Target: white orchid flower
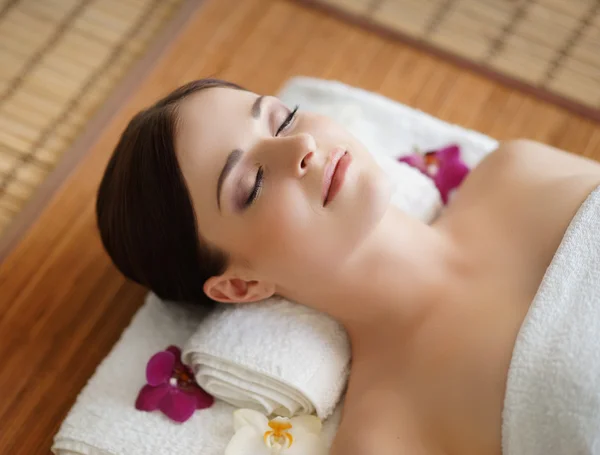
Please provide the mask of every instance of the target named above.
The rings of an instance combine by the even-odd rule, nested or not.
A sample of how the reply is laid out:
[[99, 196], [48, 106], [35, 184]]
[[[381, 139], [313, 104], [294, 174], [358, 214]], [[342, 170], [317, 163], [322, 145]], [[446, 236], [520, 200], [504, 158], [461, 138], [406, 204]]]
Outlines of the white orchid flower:
[[239, 409], [234, 412], [234, 427], [235, 433], [225, 450], [225, 455], [327, 455], [328, 449], [321, 435], [322, 424], [318, 417], [305, 415], [291, 418], [278, 417], [271, 420], [259, 412], [248, 409]]

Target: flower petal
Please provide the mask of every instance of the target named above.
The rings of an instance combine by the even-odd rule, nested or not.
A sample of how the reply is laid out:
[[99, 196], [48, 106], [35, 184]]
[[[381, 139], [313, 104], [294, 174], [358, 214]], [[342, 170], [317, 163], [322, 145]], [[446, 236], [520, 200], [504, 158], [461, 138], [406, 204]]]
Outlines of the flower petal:
[[285, 455], [327, 455], [329, 450], [323, 438], [311, 433], [301, 432], [301, 434], [295, 435], [293, 445], [284, 451]]
[[448, 203], [450, 193], [457, 188], [458, 188], [469, 172], [469, 168], [463, 163], [459, 161], [447, 163], [441, 167], [434, 179], [435, 184], [439, 191], [444, 204]]
[[140, 391], [136, 400], [135, 406], [137, 410], [148, 411], [153, 411], [158, 409], [160, 401], [168, 394], [169, 387], [165, 384], [154, 387], [149, 385], [145, 385]]
[[173, 371], [176, 359], [174, 353], [167, 351], [161, 351], [152, 356], [147, 365], [146, 370], [146, 376], [148, 384], [155, 386], [168, 382]]
[[453, 160], [458, 160], [460, 156], [460, 149], [458, 145], [453, 144], [443, 148], [438, 151], [437, 154], [440, 161]]
[[267, 417], [261, 413], [257, 411], [249, 409], [239, 409], [233, 412], [233, 417], [234, 429], [237, 431], [246, 426], [250, 426], [257, 432], [262, 435], [264, 432], [269, 430]]
[[166, 349], [167, 352], [171, 352], [175, 357], [177, 359], [179, 359], [181, 356], [181, 350], [179, 347], [172, 345]]
[[417, 153], [412, 154], [404, 156], [398, 158], [398, 161], [405, 163], [412, 167], [414, 167], [424, 173], [427, 173], [427, 168], [422, 155]]
[[174, 388], [171, 388], [168, 395], [159, 403], [160, 410], [169, 418], [177, 422], [184, 422], [190, 418], [196, 409], [196, 398], [193, 396], [180, 391]]
[[293, 418], [289, 420], [292, 425], [292, 432], [294, 433], [300, 429], [312, 434], [319, 435], [322, 429], [322, 423], [320, 419], [316, 416], [312, 415], [301, 415]]
[[251, 426], [243, 426], [235, 433], [225, 449], [224, 455], [271, 455], [271, 451], [265, 444], [263, 440], [263, 435], [259, 433]]
[[203, 409], [211, 407], [214, 403], [214, 398], [209, 394], [201, 388], [196, 386], [197, 387], [191, 387], [181, 391], [195, 398], [196, 402], [196, 409]]
[[172, 345], [166, 349], [167, 352], [171, 352], [175, 357], [175, 361], [174, 368], [176, 367], [181, 368], [185, 368], [189, 370], [189, 368], [184, 365], [181, 360], [181, 356], [182, 352], [180, 348], [176, 346]]

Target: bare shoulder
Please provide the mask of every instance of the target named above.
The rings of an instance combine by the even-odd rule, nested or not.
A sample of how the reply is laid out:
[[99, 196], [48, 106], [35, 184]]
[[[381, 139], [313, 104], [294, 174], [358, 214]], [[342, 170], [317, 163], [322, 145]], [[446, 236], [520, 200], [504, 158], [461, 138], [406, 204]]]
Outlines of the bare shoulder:
[[488, 233], [493, 232], [498, 236], [504, 236], [510, 243], [530, 252], [530, 257], [538, 257], [540, 270], [546, 267], [564, 234], [565, 229], [589, 193], [600, 184], [600, 163], [591, 159], [541, 143], [529, 140], [513, 140], [502, 143], [478, 165], [464, 183], [461, 198], [457, 198], [454, 213], [460, 213], [459, 220], [479, 224], [484, 223]]
[[501, 143], [495, 152], [490, 154], [488, 166], [503, 169], [513, 173], [517, 176], [523, 173], [527, 173], [529, 178], [532, 174], [547, 175], [562, 175], [567, 176], [587, 174], [600, 174], [600, 163], [589, 158], [542, 143], [527, 139], [518, 139]]
[[500, 143], [498, 148], [485, 157], [473, 170], [470, 175], [465, 181], [461, 190], [463, 203], [470, 205], [475, 201], [485, 199], [487, 204], [496, 197], [504, 201], [517, 195], [521, 198], [524, 194], [536, 189], [547, 193], [549, 185], [563, 191], [566, 187], [568, 195], [570, 188], [581, 188], [584, 193], [600, 181], [600, 163], [585, 157], [541, 143], [526, 139], [519, 139]]

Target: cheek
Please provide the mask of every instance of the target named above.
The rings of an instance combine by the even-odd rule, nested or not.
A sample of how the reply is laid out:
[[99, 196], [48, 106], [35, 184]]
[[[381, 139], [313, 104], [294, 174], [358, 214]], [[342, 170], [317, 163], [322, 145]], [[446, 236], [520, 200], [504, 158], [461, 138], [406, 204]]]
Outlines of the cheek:
[[300, 188], [285, 188], [279, 187], [277, 192], [264, 198], [255, 212], [251, 221], [251, 234], [247, 236], [248, 259], [254, 268], [270, 278], [280, 281], [290, 276], [296, 276], [305, 271], [310, 264], [322, 264], [325, 258], [320, 253], [320, 244], [326, 241], [327, 232], [324, 216], [311, 206]]
[[297, 256], [309, 243], [314, 231], [320, 223], [322, 216], [311, 207], [305, 195], [297, 188], [280, 188], [265, 202], [258, 217], [260, 228], [270, 245], [269, 250], [280, 257], [284, 255]]
[[276, 198], [257, 215], [256, 246], [260, 245], [260, 250], [255, 252], [256, 266], [268, 276], [282, 282], [292, 277], [308, 276], [313, 274], [320, 275], [330, 270], [342, 261], [352, 249], [350, 244], [354, 243], [353, 233], [344, 230], [339, 218], [310, 205], [304, 195], [299, 195], [291, 191], [279, 191]]
[[328, 147], [332, 147], [339, 144], [353, 145], [355, 138], [343, 127], [329, 118], [316, 116], [310, 120], [312, 121], [307, 126], [307, 130], [314, 135], [320, 145], [324, 145]]

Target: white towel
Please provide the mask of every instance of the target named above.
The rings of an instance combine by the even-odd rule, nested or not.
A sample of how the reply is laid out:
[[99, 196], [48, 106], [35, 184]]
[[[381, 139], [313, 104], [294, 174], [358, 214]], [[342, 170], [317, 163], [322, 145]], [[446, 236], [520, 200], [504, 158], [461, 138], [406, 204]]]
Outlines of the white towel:
[[[221, 455], [233, 433], [232, 414], [234, 407], [220, 400], [210, 409], [197, 411], [192, 418], [183, 424], [174, 424], [161, 414], [135, 411], [134, 404], [138, 391], [145, 383], [145, 365], [151, 355], [171, 344], [182, 346], [191, 337], [201, 320], [199, 315], [193, 315], [178, 307], [164, 304], [151, 294], [137, 313], [123, 335], [83, 389], [55, 437], [53, 452], [59, 455], [179, 455], [185, 454]], [[445, 123], [430, 116], [375, 94], [333, 82], [307, 78], [295, 78], [287, 84], [280, 97], [289, 104], [299, 103], [302, 108], [324, 113], [333, 117], [352, 128], [352, 132], [376, 153], [384, 153], [390, 156], [409, 153], [416, 144], [424, 149], [435, 148], [453, 142], [461, 145], [465, 160], [473, 165], [496, 146], [496, 142], [478, 133]], [[430, 209], [420, 206], [418, 190], [413, 197], [403, 197], [400, 190], [394, 199], [406, 205], [408, 213], [421, 213], [424, 218]], [[325, 422], [324, 431], [330, 442], [335, 435], [341, 410], [339, 405], [335, 413]]]
[[540, 286], [517, 338], [509, 371], [505, 401], [503, 429], [503, 450], [505, 455], [581, 455], [600, 454], [600, 187], [589, 195], [571, 222]]
[[212, 395], [237, 407], [254, 409], [268, 415], [274, 414], [289, 417], [297, 415], [316, 413], [322, 419], [328, 418], [333, 412], [343, 394], [350, 365], [350, 344], [346, 333], [342, 326], [330, 317], [302, 305], [295, 304], [283, 299], [273, 298], [256, 304], [240, 305], [224, 305], [204, 319], [184, 348], [183, 361], [192, 367], [199, 385]]

